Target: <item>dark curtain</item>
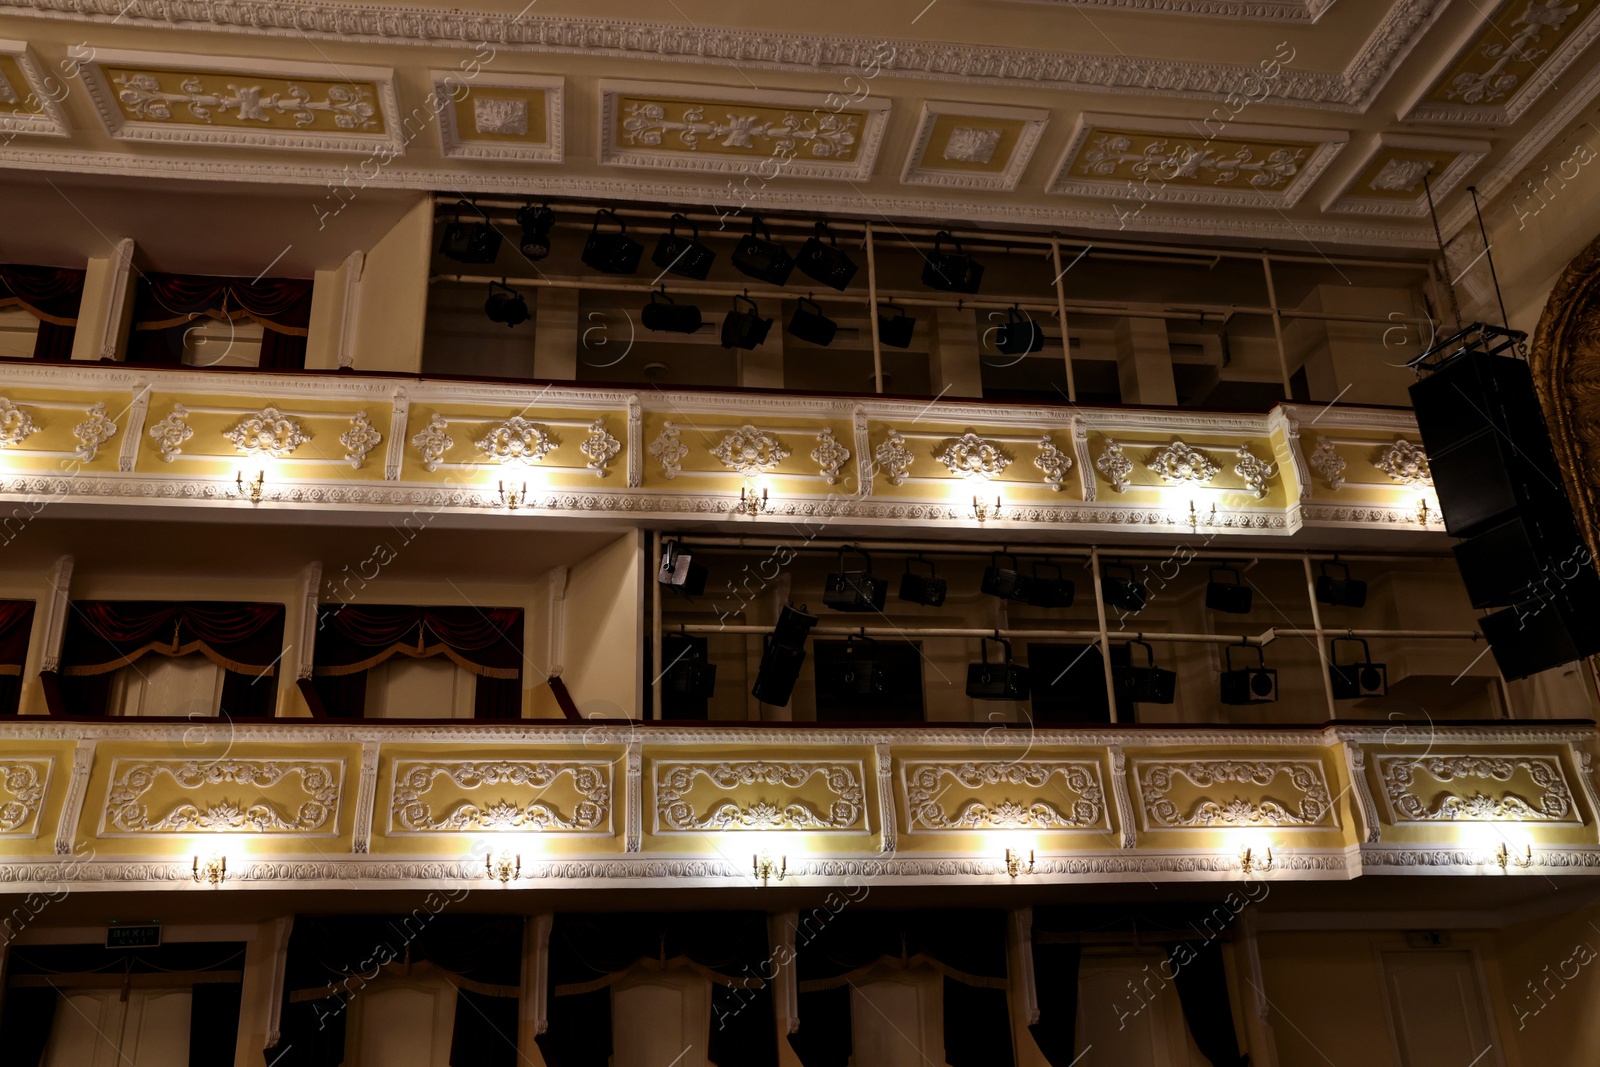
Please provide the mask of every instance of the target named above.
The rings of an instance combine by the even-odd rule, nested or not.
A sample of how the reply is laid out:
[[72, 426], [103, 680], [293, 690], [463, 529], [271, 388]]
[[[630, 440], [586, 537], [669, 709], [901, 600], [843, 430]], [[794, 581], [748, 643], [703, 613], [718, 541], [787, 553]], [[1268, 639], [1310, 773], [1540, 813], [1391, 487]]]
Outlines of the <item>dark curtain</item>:
[[58, 993], [54, 988], [44, 987], [15, 987], [6, 989], [3, 1014], [0, 1018], [0, 1049], [5, 1049], [5, 1062], [34, 1067], [41, 1062], [48, 1043], [57, 1007]]
[[1220, 940], [1210, 940], [1196, 944], [1192, 942], [1173, 944], [1168, 951], [1174, 982], [1185, 1020], [1199, 1050], [1214, 1067], [1247, 1067], [1249, 1058], [1241, 1054], [1235, 1029]]
[[188, 1067], [232, 1067], [235, 1060], [241, 1004], [242, 983], [200, 983], [192, 988]]
[[14, 716], [18, 713], [21, 687], [21, 674], [26, 661], [35, 611], [35, 602], [20, 600], [0, 601], [0, 716]]
[[1078, 944], [1038, 940], [1037, 932], [1032, 946], [1034, 981], [1040, 1018], [1029, 1029], [1038, 1048], [1052, 1067], [1069, 1067], [1076, 1058], [1075, 1046], [1081, 948]]
[[478, 719], [517, 719], [522, 715], [523, 614], [520, 608], [429, 607], [339, 604], [320, 609], [315, 652], [314, 683], [328, 717], [360, 717], [365, 700], [365, 672], [398, 654], [421, 658], [442, 654], [477, 676], [474, 713]]
[[35, 360], [58, 362], [69, 360], [81, 306], [85, 271], [41, 266], [0, 265], [0, 307], [19, 306], [38, 318], [40, 323], [33, 354]]
[[304, 369], [313, 284], [310, 280], [274, 278], [252, 280], [226, 277], [146, 273], [139, 276], [135, 289], [133, 334], [129, 342], [128, 363], [172, 366], [182, 362], [183, 336], [195, 319], [204, 316], [232, 321], [245, 317], [264, 327], [259, 366], [264, 369]]
[[848, 1067], [853, 1050], [853, 1040], [851, 1030], [850, 989], [847, 984], [833, 988], [800, 993], [796, 1001], [801, 1024], [798, 1032], [788, 1035], [789, 1043], [805, 1067]]

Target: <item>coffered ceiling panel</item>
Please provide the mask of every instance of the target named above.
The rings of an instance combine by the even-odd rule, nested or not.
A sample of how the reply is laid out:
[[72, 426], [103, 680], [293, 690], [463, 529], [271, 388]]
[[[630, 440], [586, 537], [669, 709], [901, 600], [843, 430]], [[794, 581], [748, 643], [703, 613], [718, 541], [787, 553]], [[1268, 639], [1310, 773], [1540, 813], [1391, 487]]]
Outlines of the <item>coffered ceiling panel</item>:
[[443, 152], [446, 157], [534, 162], [560, 162], [564, 156], [564, 78], [482, 73], [469, 81], [459, 72], [432, 71], [434, 93], [449, 104], [440, 112], [440, 132]]
[[0, 40], [0, 133], [54, 136], [67, 136], [69, 132], [57, 101], [64, 91], [59, 82], [47, 81], [45, 68], [24, 42]]
[[1370, 145], [1354, 177], [1330, 200], [1323, 210], [1350, 213], [1422, 217], [1428, 214], [1427, 198], [1430, 187], [1435, 204], [1451, 192], [1491, 148], [1487, 142], [1451, 140], [1384, 133]]
[[931, 101], [923, 104], [918, 130], [901, 179], [906, 184], [942, 185], [960, 188], [1014, 190], [1049, 119], [1049, 111]]

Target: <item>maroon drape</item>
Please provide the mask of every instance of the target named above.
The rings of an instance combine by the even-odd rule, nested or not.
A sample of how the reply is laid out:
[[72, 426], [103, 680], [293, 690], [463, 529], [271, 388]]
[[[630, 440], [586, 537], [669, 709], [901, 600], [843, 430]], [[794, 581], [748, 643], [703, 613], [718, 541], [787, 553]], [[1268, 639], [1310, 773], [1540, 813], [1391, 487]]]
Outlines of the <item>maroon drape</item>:
[[181, 362], [183, 335], [194, 319], [204, 316], [233, 320], [245, 316], [264, 327], [259, 366], [269, 369], [303, 369], [314, 284], [310, 280], [281, 278], [250, 279], [146, 272], [139, 277], [135, 288], [134, 333], [129, 346], [129, 363], [174, 364]]
[[213, 602], [79, 601], [72, 602], [63, 648], [63, 674], [73, 676], [105, 674], [132, 663], [147, 653], [182, 655], [198, 651], [232, 672], [256, 677], [273, 675], [281, 653], [285, 607], [280, 604]]
[[0, 716], [15, 716], [19, 711], [22, 669], [26, 661], [35, 611], [35, 602], [23, 600], [0, 600]]
[[0, 307], [11, 306], [21, 307], [40, 320], [33, 353], [35, 359], [46, 361], [67, 361], [70, 357], [81, 306], [85, 271], [54, 267], [0, 264]]

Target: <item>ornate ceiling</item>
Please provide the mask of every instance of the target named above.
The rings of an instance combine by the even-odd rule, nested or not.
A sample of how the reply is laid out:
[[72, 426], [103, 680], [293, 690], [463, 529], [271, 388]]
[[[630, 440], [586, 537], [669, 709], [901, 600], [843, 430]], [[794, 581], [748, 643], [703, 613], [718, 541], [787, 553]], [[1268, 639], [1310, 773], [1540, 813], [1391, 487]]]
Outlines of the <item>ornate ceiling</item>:
[[406, 4], [181, 0], [7, 0], [0, 16], [0, 165], [38, 170], [176, 178], [633, 199], [979, 222], [1364, 248], [1429, 246], [1424, 176], [1441, 204], [1447, 237], [1469, 220], [1468, 184], [1490, 202], [1600, 94], [1600, 64], [1588, 53], [1600, 25], [1600, 0], [1397, 0], [1309, 0], [940, 0], [905, 5], [677, 3], [478, 0], [477, 10], [445, 12]]

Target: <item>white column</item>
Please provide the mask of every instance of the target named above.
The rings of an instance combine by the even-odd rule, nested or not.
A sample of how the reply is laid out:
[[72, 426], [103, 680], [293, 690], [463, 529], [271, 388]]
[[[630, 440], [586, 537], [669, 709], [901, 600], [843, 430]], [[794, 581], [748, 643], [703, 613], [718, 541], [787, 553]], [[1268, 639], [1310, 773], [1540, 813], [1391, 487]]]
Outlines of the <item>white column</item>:
[[91, 258], [87, 261], [84, 288], [71, 355], [72, 360], [97, 361], [101, 359], [124, 360], [126, 355], [127, 335], [132, 313], [132, 288], [135, 276], [132, 265], [135, 245], [131, 238], [122, 238], [115, 243], [108, 256]]
[[975, 311], [944, 308], [937, 308], [925, 322], [929, 340], [930, 375], [933, 394], [948, 397], [982, 397], [982, 372], [978, 322]]
[[1158, 405], [1175, 406], [1177, 399], [1170, 347], [1165, 320], [1129, 317], [1118, 321], [1114, 333], [1122, 402], [1126, 404]]
[[[534, 322], [534, 356], [533, 377], [544, 380], [572, 380], [578, 377], [577, 362], [580, 344], [580, 325], [587, 327], [594, 323], [580, 323], [579, 292], [574, 289], [543, 287], [536, 291], [536, 312]], [[590, 361], [604, 363], [615, 357], [625, 341], [606, 330], [600, 330], [591, 335], [595, 341], [605, 340], [605, 347], [592, 350]]]

